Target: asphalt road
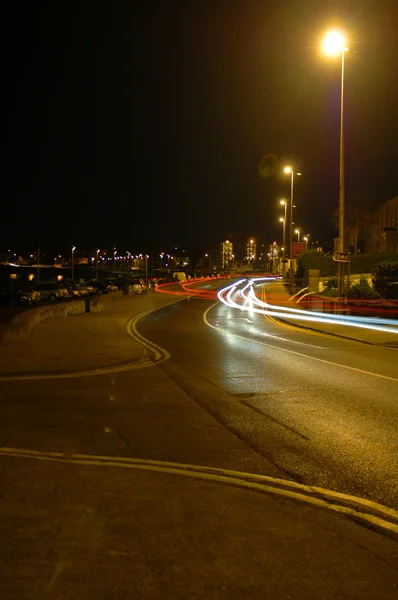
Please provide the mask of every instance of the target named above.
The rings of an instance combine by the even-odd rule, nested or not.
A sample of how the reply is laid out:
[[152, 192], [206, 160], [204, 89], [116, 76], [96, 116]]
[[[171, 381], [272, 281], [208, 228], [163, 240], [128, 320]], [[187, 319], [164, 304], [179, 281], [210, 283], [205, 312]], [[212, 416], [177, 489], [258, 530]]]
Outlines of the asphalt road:
[[[103, 599], [126, 597], [148, 599], [295, 599], [394, 600], [398, 586], [398, 517], [360, 500], [369, 499], [397, 509], [397, 350], [370, 346], [286, 328], [258, 316], [237, 311], [215, 302], [215, 288], [225, 283], [198, 283], [203, 297], [155, 294], [137, 298], [122, 298], [108, 312], [70, 317], [60, 322], [45, 322], [34, 332], [31, 343], [14, 349], [6, 372], [18, 374], [17, 378], [0, 380], [0, 562], [5, 567], [0, 582], [0, 593], [4, 598]], [[334, 492], [345, 492], [359, 497], [357, 505]], [[61, 361], [63, 350], [68, 355], [69, 378]], [[388, 523], [380, 528], [377, 520], [380, 516]]]
[[368, 345], [279, 326], [254, 313], [241, 312], [218, 303], [208, 310], [208, 301], [191, 299], [148, 316], [139, 323], [139, 332], [169, 351], [172, 358], [161, 367], [186, 393], [285, 475], [297, 481], [372, 499], [398, 509], [398, 350]]

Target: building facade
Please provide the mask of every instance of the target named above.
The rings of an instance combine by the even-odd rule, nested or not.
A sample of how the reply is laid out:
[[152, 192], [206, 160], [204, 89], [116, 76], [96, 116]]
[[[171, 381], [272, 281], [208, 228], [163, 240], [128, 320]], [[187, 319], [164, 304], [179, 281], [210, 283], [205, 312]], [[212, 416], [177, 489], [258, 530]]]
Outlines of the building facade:
[[256, 241], [252, 238], [247, 241], [246, 246], [246, 255], [245, 257], [248, 262], [252, 262], [254, 263], [257, 257], [257, 252]]
[[398, 195], [380, 206], [378, 210], [366, 216], [364, 220], [360, 237], [362, 236], [365, 253], [369, 254], [386, 253], [398, 253]]
[[233, 249], [233, 245], [231, 241], [227, 240], [220, 244], [220, 252], [221, 264], [222, 268], [226, 268], [230, 267], [233, 263], [234, 258]]

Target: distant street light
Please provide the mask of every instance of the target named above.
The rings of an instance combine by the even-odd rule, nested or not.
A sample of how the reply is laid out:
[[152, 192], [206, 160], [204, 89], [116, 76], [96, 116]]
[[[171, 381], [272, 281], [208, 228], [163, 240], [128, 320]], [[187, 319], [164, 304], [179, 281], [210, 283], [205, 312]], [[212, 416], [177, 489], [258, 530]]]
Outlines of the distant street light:
[[163, 261], [164, 253], [162, 253], [160, 254], [161, 262], [161, 269], [163, 265]]
[[[322, 50], [325, 55], [329, 57], [341, 57], [341, 91], [340, 114], [340, 153], [339, 176], [339, 252], [344, 254], [344, 174], [344, 73], [345, 53], [348, 49], [345, 37], [340, 31], [328, 31], [324, 37], [322, 45]], [[338, 262], [338, 293], [340, 297], [344, 296], [344, 262]]]
[[298, 237], [297, 236], [297, 241], [300, 242], [300, 231], [299, 229], [295, 229], [295, 233], [296, 233]]
[[145, 279], [146, 287], [148, 290], [148, 261], [149, 257], [146, 253], [145, 258]]
[[74, 252], [76, 248], [75, 246], [72, 246], [71, 249], [72, 269], [71, 267], [71, 278], [73, 284], [74, 278]]
[[99, 255], [100, 249], [97, 249], [96, 252], [96, 280], [98, 280], [99, 274]]
[[[293, 289], [293, 218], [294, 196], [294, 170], [292, 166], [287, 166], [283, 169], [285, 174], [290, 174], [290, 216], [289, 231], [290, 253], [290, 280], [291, 292]], [[296, 175], [301, 176], [301, 173], [296, 173]]]

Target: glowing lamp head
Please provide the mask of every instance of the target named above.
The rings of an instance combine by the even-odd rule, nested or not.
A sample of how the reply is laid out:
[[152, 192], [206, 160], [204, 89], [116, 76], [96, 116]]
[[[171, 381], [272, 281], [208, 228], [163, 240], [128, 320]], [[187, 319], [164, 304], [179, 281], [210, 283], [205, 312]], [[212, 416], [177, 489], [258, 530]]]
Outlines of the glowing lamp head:
[[279, 220], [280, 222], [284, 222], [285, 218], [284, 220], [284, 217], [280, 217]]
[[301, 232], [300, 231], [299, 229], [295, 229], [295, 233], [297, 234]]
[[287, 204], [285, 200], [281, 200], [280, 203], [282, 205], [286, 205]]
[[341, 32], [337, 31], [328, 31], [325, 36], [322, 43], [322, 52], [327, 56], [338, 56], [349, 49], [346, 46], [346, 40], [344, 36]]
[[290, 166], [286, 166], [284, 169], [284, 173], [289, 174], [292, 172], [292, 167]]

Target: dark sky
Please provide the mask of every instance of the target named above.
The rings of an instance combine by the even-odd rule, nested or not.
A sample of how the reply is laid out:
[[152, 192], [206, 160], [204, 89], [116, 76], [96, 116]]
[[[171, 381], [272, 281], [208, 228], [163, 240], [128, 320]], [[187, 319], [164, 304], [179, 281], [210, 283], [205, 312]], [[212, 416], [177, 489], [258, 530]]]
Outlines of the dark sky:
[[330, 25], [342, 25], [350, 35], [350, 51], [346, 57], [346, 173], [347, 199], [363, 194], [385, 201], [398, 193], [398, 67], [398, 1], [377, 0], [224, 1], [212, 0], [109, 2], [53, 1], [24, 3], [6, 0], [1, 3], [2, 109], [5, 156], [3, 160], [0, 241], [10, 243], [21, 241], [101, 246], [112, 243], [138, 250], [167, 244], [208, 246], [232, 234], [238, 239], [252, 234], [269, 243], [280, 233], [278, 199], [289, 193], [288, 180], [280, 175], [264, 181], [257, 176], [258, 161], [267, 153], [277, 154], [281, 165], [292, 160], [303, 175], [297, 186], [297, 223], [315, 239], [332, 238], [331, 216], [338, 197], [339, 61], [328, 61], [318, 52], [321, 33]]

